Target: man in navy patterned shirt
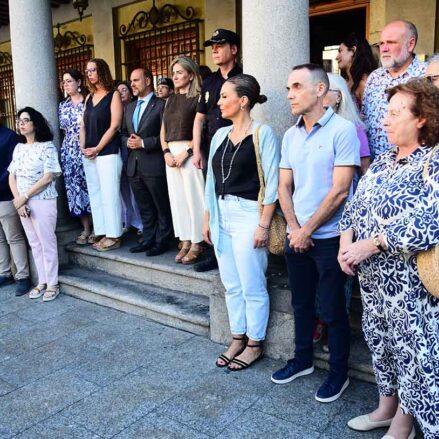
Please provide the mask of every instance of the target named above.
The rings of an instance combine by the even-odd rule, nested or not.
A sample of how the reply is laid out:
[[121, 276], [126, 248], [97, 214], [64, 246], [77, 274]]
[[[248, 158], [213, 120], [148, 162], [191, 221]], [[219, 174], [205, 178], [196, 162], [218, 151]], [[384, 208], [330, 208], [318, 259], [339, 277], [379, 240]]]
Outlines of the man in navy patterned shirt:
[[363, 98], [362, 112], [368, 129], [368, 139], [372, 157], [386, 151], [390, 148], [382, 122], [387, 112], [388, 103], [385, 90], [396, 85], [408, 82], [412, 78], [423, 76], [426, 67], [425, 63], [419, 60], [414, 53], [418, 35], [415, 25], [409, 21], [399, 20], [388, 23], [382, 30], [379, 43], [381, 67], [372, 72], [367, 81]]

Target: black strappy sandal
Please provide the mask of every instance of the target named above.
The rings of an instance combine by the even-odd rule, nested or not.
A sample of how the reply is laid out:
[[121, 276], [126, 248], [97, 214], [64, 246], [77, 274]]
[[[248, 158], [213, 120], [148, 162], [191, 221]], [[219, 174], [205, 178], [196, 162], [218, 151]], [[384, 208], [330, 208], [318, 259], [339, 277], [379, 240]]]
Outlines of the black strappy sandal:
[[[215, 363], [217, 367], [222, 368], [226, 367], [231, 363], [232, 359], [228, 358], [225, 354], [221, 354], [217, 359]], [[235, 355], [240, 355], [244, 350], [246, 346], [246, 342], [247, 338], [244, 334], [242, 337], [232, 337], [234, 341], [235, 340], [244, 341], [244, 345], [241, 351], [240, 351]], [[217, 360], [221, 360], [225, 363], [223, 364], [219, 364]]]
[[[231, 360], [230, 361], [227, 367], [229, 371], [235, 372], [236, 371], [240, 371], [248, 368], [258, 361], [263, 358], [264, 354], [263, 350], [261, 350], [261, 352], [257, 358], [256, 358], [250, 363], [235, 358]], [[257, 344], [248, 345], [245, 347], [252, 348], [262, 348], [262, 341]], [[239, 368], [231, 368], [230, 365], [231, 363], [235, 364], [239, 366]]]

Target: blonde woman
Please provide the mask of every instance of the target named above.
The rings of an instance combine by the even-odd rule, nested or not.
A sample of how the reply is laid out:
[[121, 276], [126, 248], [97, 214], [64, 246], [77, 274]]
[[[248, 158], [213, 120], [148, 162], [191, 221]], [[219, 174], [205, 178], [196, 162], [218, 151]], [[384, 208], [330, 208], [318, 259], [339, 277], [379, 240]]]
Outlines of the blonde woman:
[[174, 59], [170, 65], [170, 69], [176, 92], [168, 97], [164, 111], [161, 132], [161, 143], [166, 164], [166, 171], [169, 195], [175, 236], [179, 238], [182, 243], [181, 249], [175, 258], [176, 263], [193, 264], [198, 260], [201, 251], [202, 231], [204, 212], [204, 180], [202, 170], [195, 168], [189, 158], [193, 155], [192, 144], [192, 131], [201, 84], [198, 67], [191, 58], [183, 56]]

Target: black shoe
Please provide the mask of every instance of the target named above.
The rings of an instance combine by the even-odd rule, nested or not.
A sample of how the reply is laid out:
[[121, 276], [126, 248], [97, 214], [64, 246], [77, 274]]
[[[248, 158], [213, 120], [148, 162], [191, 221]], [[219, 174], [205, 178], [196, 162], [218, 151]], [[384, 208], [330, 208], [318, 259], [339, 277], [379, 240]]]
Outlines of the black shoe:
[[215, 256], [209, 256], [204, 260], [199, 262], [194, 265], [194, 270], [198, 272], [203, 272], [212, 270], [218, 268], [218, 264], [217, 260]]
[[141, 253], [150, 250], [152, 247], [153, 249], [154, 244], [145, 242], [146, 241], [143, 241], [137, 245], [130, 248], [129, 251], [132, 253]]
[[11, 276], [0, 276], [0, 287], [3, 286], [9, 285], [13, 283], [14, 283], [14, 278]]
[[15, 292], [15, 296], [21, 296], [28, 293], [29, 292], [31, 288], [31, 284], [29, 278], [26, 278], [22, 279], [17, 279], [16, 281], [17, 287]]
[[146, 252], [146, 256], [157, 256], [162, 254], [166, 252], [168, 248], [167, 247], [167, 246], [162, 244], [159, 244], [155, 245], [148, 250]]

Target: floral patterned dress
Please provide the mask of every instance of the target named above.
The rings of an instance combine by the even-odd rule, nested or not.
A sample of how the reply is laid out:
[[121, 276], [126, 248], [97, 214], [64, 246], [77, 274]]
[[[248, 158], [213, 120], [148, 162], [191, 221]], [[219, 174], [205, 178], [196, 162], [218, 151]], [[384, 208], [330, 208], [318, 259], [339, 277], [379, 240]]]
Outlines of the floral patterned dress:
[[388, 251], [370, 257], [358, 266], [364, 312], [363, 317], [363, 328], [365, 337], [372, 354], [373, 365], [380, 394], [388, 396], [398, 393], [403, 413], [410, 413], [416, 417], [427, 439], [439, 438], [439, 299], [433, 297], [421, 283], [417, 269], [416, 253], [439, 244], [439, 150], [430, 158], [428, 178], [423, 178], [423, 168], [431, 149], [421, 147], [407, 157], [396, 161], [396, 147], [378, 156], [360, 182], [353, 198], [347, 205], [339, 227], [341, 231], [352, 229], [356, 241], [370, 238], [381, 233], [387, 238]]
[[61, 148], [61, 164], [63, 172], [69, 209], [72, 216], [77, 217], [89, 214], [91, 213], [89, 199], [83, 166], [79, 143], [79, 134], [80, 126], [83, 110], [83, 102], [80, 103], [75, 106], [70, 97], [59, 104], [59, 112], [60, 128], [66, 133]]

